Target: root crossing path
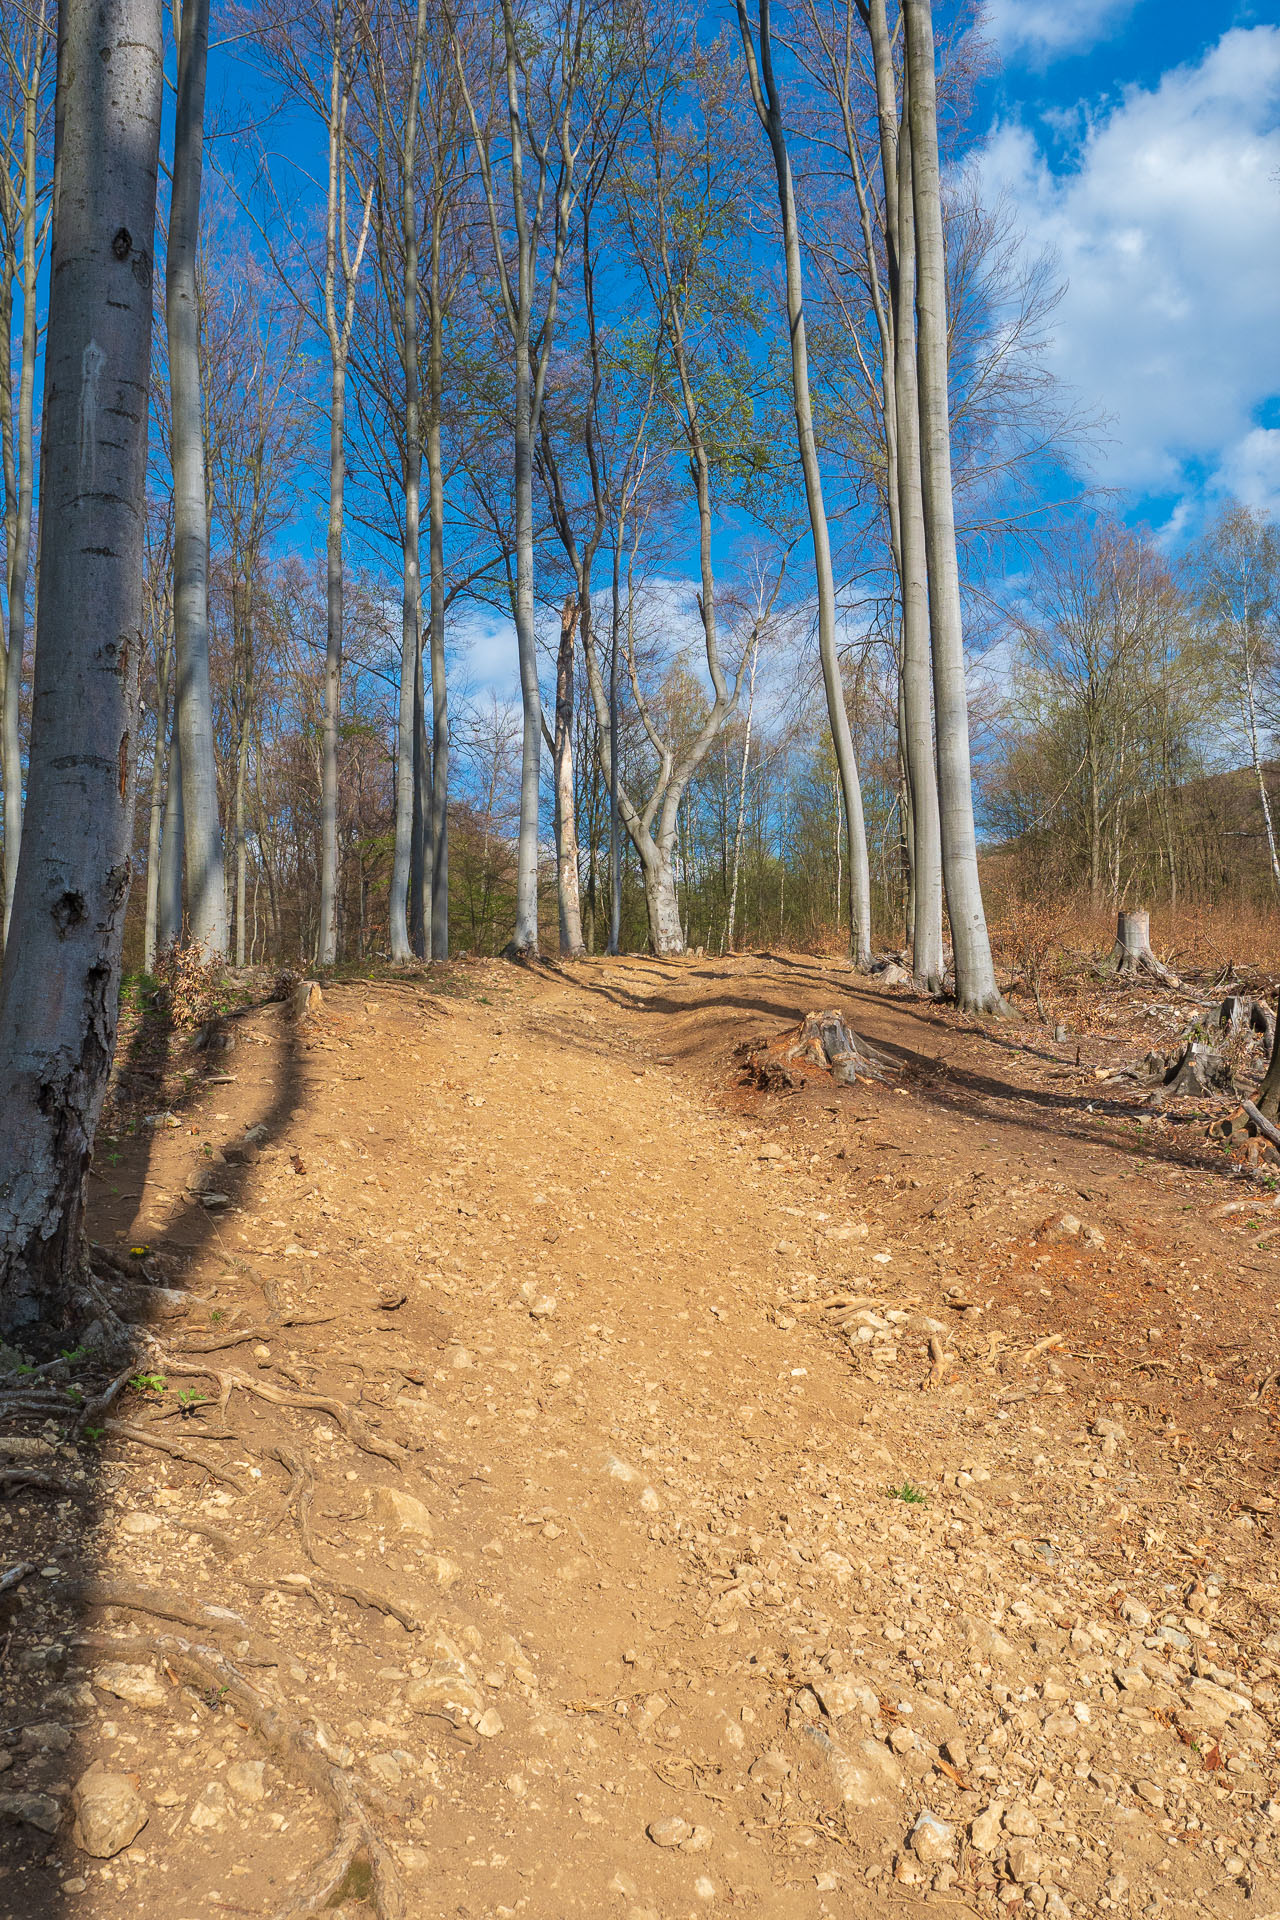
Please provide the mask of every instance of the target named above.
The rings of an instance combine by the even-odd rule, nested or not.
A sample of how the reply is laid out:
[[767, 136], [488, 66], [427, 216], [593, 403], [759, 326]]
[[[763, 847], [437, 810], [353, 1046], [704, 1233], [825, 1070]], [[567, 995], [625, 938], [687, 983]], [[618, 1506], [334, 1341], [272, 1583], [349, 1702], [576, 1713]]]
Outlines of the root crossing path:
[[[140, 1269], [124, 1303], [150, 1311], [135, 1374], [87, 1442], [57, 1420], [9, 1422], [9, 1462], [61, 1482], [11, 1495], [4, 1564], [30, 1562], [13, 1600], [0, 1912], [110, 1920], [303, 1913], [661, 1920], [744, 1913], [789, 1920], [916, 1911], [1263, 1915], [1280, 1911], [1273, 1376], [1255, 1329], [1273, 1310], [1265, 1261], [1210, 1217], [1232, 1191], [1212, 1169], [1136, 1160], [1052, 1095], [1054, 1062], [1030, 1032], [978, 1028], [809, 960], [591, 963], [564, 973], [461, 966], [439, 981], [335, 985], [300, 1028], [276, 1005], [233, 1021], [234, 1048], [194, 1063], [186, 1092], [99, 1162], [97, 1237]], [[877, 1051], [885, 1081], [769, 1094], [745, 1085], [735, 1047], [831, 1006]], [[101, 1777], [116, 1780], [117, 1848], [102, 1843]]]

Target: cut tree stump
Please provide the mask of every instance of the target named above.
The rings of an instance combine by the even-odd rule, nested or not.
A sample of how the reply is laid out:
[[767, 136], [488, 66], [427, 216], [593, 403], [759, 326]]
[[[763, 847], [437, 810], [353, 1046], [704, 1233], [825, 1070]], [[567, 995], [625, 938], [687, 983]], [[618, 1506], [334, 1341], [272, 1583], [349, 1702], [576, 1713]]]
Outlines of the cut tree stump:
[[1144, 909], [1122, 911], [1118, 914], [1116, 940], [1107, 967], [1118, 977], [1131, 977], [1144, 973], [1169, 986], [1181, 986], [1179, 979], [1159, 962], [1150, 946], [1150, 913]]
[[807, 1014], [801, 1023], [779, 1034], [745, 1042], [735, 1050], [753, 1084], [770, 1091], [796, 1091], [817, 1074], [828, 1075], [839, 1085], [853, 1085], [859, 1080], [884, 1081], [882, 1065], [847, 1024], [839, 1010], [830, 1009]]
[[1248, 1030], [1262, 1035], [1268, 1050], [1274, 1044], [1275, 1017], [1265, 1003], [1247, 995], [1230, 994], [1221, 1002], [1218, 1019], [1219, 1024], [1231, 1038]]
[[1234, 1083], [1230, 1066], [1225, 1057], [1202, 1042], [1193, 1041], [1188, 1043], [1165, 1075], [1163, 1089], [1166, 1095], [1198, 1097], [1215, 1092], [1234, 1092]]

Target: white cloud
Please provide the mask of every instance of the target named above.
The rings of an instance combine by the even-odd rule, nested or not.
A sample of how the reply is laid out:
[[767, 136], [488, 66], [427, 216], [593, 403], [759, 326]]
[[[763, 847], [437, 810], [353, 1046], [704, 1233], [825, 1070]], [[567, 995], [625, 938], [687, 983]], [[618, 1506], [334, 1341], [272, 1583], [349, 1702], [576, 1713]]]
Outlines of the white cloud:
[[1232, 494], [1248, 505], [1280, 517], [1280, 428], [1255, 428], [1228, 452], [1216, 478], [1222, 489]]
[[989, 0], [983, 16], [983, 28], [1008, 60], [1016, 59], [1034, 67], [1042, 67], [1061, 55], [1083, 51], [1111, 35], [1131, 12], [1136, 0]]
[[1116, 108], [1085, 125], [1068, 166], [1055, 171], [1031, 129], [1011, 122], [995, 128], [976, 164], [987, 197], [1003, 191], [1013, 203], [1033, 251], [1050, 245], [1069, 284], [1056, 318], [1055, 368], [1087, 404], [1109, 417], [1111, 442], [1101, 456], [1106, 480], [1155, 492], [1212, 486], [1275, 487], [1278, 437], [1257, 427], [1257, 410], [1280, 390], [1280, 28], [1229, 31], [1196, 65], [1170, 70], [1153, 91], [1131, 88]]

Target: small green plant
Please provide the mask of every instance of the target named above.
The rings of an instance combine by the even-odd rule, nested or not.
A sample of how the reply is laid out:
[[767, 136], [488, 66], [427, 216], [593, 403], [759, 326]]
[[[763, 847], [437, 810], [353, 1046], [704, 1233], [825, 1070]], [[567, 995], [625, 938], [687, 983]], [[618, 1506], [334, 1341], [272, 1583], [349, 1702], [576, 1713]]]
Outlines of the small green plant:
[[83, 1429], [83, 1439], [89, 1443], [96, 1443], [102, 1436], [105, 1431], [104, 1426], [88, 1426]]
[[128, 1384], [133, 1392], [143, 1395], [150, 1394], [159, 1395], [165, 1392], [167, 1385], [166, 1376], [158, 1373], [139, 1373], [131, 1378]]
[[218, 1308], [212, 1311], [209, 1316], [210, 1322], [214, 1324], [220, 1323], [225, 1317], [224, 1309]]
[[209, 1404], [209, 1397], [188, 1389], [181, 1389], [178, 1396], [180, 1418], [184, 1420], [191, 1418], [205, 1405]]
[[928, 1497], [927, 1493], [909, 1479], [904, 1479], [900, 1484], [888, 1486], [887, 1492], [890, 1497], [906, 1504], [926, 1504]]
[[86, 1348], [79, 1346], [61, 1350], [61, 1358], [71, 1364], [77, 1363], [86, 1356]]

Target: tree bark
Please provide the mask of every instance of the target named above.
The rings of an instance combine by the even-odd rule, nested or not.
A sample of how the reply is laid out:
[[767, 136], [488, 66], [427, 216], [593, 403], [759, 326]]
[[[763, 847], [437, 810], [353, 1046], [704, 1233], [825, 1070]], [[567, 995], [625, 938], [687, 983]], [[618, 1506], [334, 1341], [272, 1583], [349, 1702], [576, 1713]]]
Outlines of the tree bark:
[[793, 182], [772, 58], [768, 0], [759, 0], [759, 59], [757, 64], [745, 0], [737, 0], [738, 20], [757, 113], [768, 139], [776, 172], [784, 248], [787, 307], [791, 350], [793, 406], [813, 547], [818, 609], [819, 652], [843, 802], [847, 843], [851, 958], [857, 968], [869, 965], [871, 949], [871, 902], [869, 862], [860, 782], [846, 706], [835, 632], [835, 588], [828, 526], [812, 416], [803, 296], [803, 272]]
[[685, 941], [679, 909], [674, 866], [669, 849], [659, 849], [653, 859], [643, 865], [644, 885], [650, 941], [654, 954], [659, 957], [675, 957], [685, 953]]
[[162, 33], [159, 0], [63, 0], [59, 15], [54, 212], [45, 374], [40, 576], [27, 820], [14, 904], [14, 930], [0, 974], [0, 1330], [6, 1337], [67, 1323], [84, 1254], [84, 1184], [115, 1042], [124, 915], [130, 880], [144, 536], [155, 197], [162, 90]]
[[[368, 235], [373, 188], [367, 192], [354, 256], [350, 250], [346, 220], [348, 166], [346, 132], [350, 79], [343, 66], [343, 0], [335, 0], [330, 41], [330, 82], [327, 109], [328, 165], [324, 306], [325, 328], [330, 353], [329, 500], [326, 558], [326, 647], [322, 733], [320, 910], [316, 958], [318, 966], [332, 966], [338, 958], [338, 750], [344, 635], [344, 556], [346, 380], [358, 277]], [[343, 300], [339, 309], [338, 280], [341, 269]]]
[[432, 856], [429, 956], [434, 962], [449, 960], [448, 796], [450, 761], [450, 740], [445, 647], [444, 490], [441, 426], [443, 395], [443, 325], [438, 245], [433, 256], [429, 359], [429, 408], [426, 441], [428, 484], [429, 552], [429, 644], [432, 711], [430, 825]]
[[413, 957], [409, 923], [409, 894], [413, 854], [418, 681], [421, 663], [420, 498], [422, 447], [418, 312], [419, 278], [416, 181], [416, 135], [427, 17], [425, 0], [418, 0], [401, 144], [401, 241], [404, 251], [402, 360], [405, 383], [405, 448], [400, 681], [395, 784], [395, 812], [389, 924], [391, 960], [402, 965]]
[[38, 338], [38, 279], [40, 263], [37, 231], [39, 114], [45, 38], [45, 3], [40, 0], [32, 28], [32, 64], [23, 79], [22, 264], [23, 321], [17, 417], [16, 490], [8, 570], [7, 593], [9, 622], [0, 717], [0, 778], [4, 792], [4, 876], [3, 937], [7, 942], [20, 852], [23, 817], [20, 730], [20, 702], [26, 646], [28, 581], [34, 488], [34, 396]]
[[176, 712], [176, 702], [173, 701], [167, 786], [159, 863], [156, 939], [157, 950], [161, 951], [181, 940], [183, 928], [183, 854], [184, 848], [183, 787], [181, 763], [181, 741]]
[[895, 291], [894, 390], [903, 635], [902, 678], [907, 768], [911, 791], [912, 967], [916, 985], [929, 993], [940, 993], [943, 981], [942, 896], [942, 854], [930, 684], [929, 594], [921, 467], [915, 324], [915, 245], [910, 138], [898, 142], [897, 239], [898, 279]]
[[179, 40], [171, 203], [166, 260], [166, 317], [168, 334], [174, 498], [174, 608], [177, 712], [181, 743], [188, 919], [190, 939], [216, 956], [226, 956], [228, 935], [223, 842], [219, 814], [210, 673], [208, 589], [208, 516], [204, 429], [199, 356], [199, 310], [197, 270], [208, 37], [208, 0], [184, 0]]
[[582, 930], [578, 864], [578, 846], [573, 751], [574, 669], [574, 640], [578, 612], [576, 595], [567, 595], [562, 611], [557, 666], [553, 759], [554, 763], [560, 956], [575, 959], [586, 956]]
[[144, 971], [150, 973], [153, 969], [157, 945], [158, 903], [160, 895], [162, 828], [164, 809], [164, 770], [169, 726], [172, 655], [171, 640], [166, 632], [157, 663], [157, 695], [156, 734], [152, 765], [148, 827], [147, 881], [144, 926]]
[[1259, 1089], [1255, 1104], [1262, 1115], [1273, 1122], [1280, 1120], [1280, 995], [1277, 999], [1277, 1016], [1274, 1023], [1271, 1054], [1267, 1072]]
[[737, 808], [732, 863], [731, 885], [725, 932], [725, 950], [731, 955], [734, 951], [734, 947], [742, 848], [744, 835], [747, 781], [754, 709], [754, 697], [758, 656], [758, 634], [753, 637], [750, 656], [749, 691], [738, 785]]
[[942, 863], [955, 960], [957, 1005], [970, 1012], [1000, 1012], [1004, 1005], [996, 981], [979, 878], [973, 805], [961, 600], [955, 533], [951, 468], [945, 242], [942, 221], [931, 0], [904, 0], [908, 107], [916, 252], [920, 444], [930, 609]]

